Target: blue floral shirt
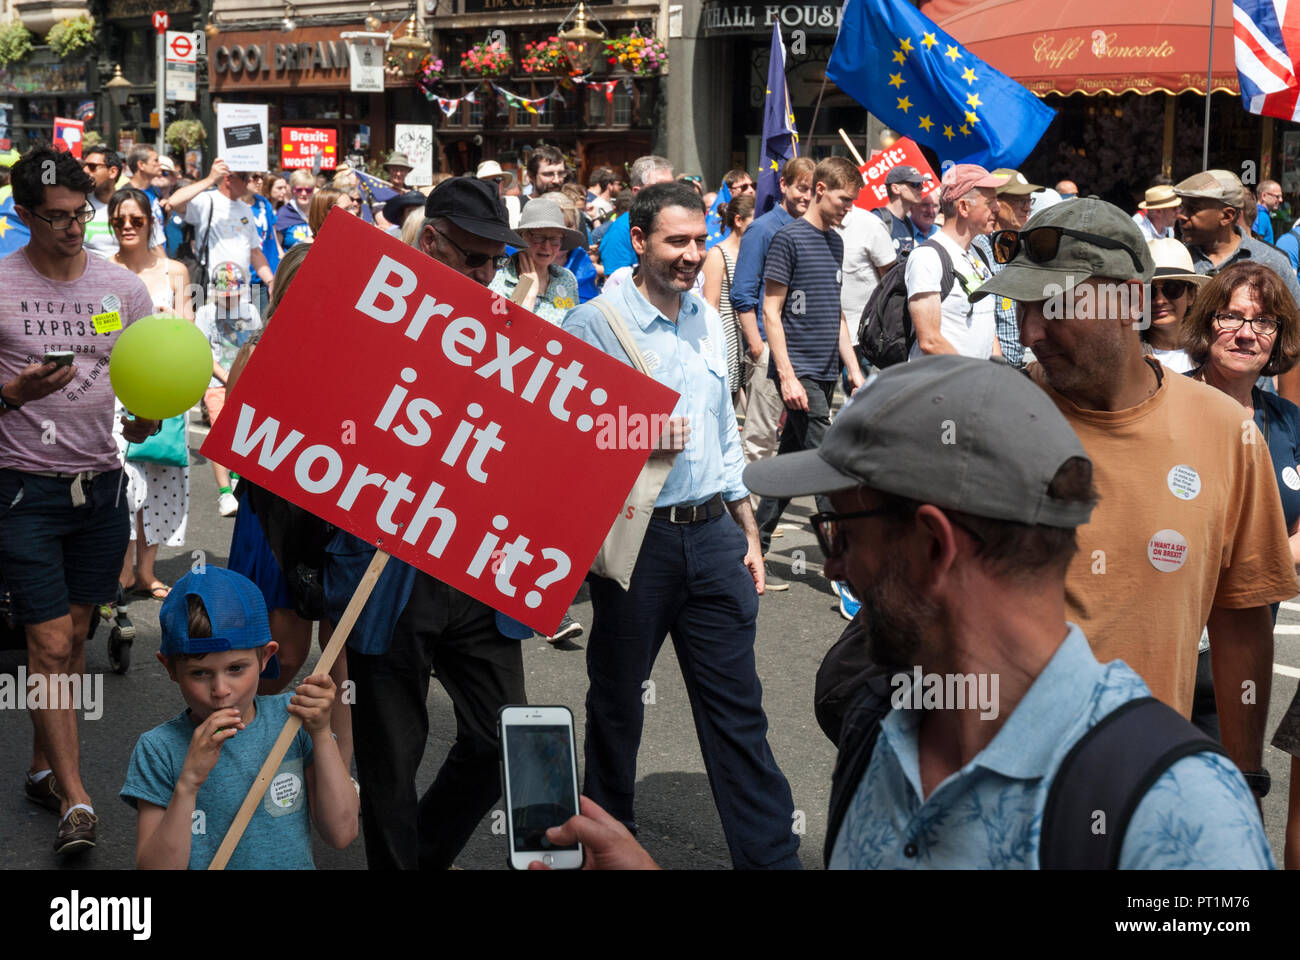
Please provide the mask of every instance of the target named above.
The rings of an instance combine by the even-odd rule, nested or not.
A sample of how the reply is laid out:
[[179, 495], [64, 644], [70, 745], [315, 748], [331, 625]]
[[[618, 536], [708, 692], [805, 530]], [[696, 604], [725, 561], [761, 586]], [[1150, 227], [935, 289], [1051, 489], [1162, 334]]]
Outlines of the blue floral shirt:
[[[896, 709], [886, 716], [868, 768], [858, 787], [836, 840], [830, 864], [832, 869], [1037, 869], [1042, 816], [1051, 782], [1065, 755], [1087, 730], [1122, 703], [1150, 695], [1142, 679], [1121, 660], [1099, 664], [1079, 627], [1071, 623], [1067, 638], [990, 743], [922, 801], [918, 752], [919, 710]], [[1148, 791], [1131, 818], [1121, 852], [1121, 869], [1273, 869], [1275, 865], [1254, 799], [1239, 771], [1225, 756], [1205, 752], [1176, 761]]]
[[[558, 326], [573, 308], [579, 304], [578, 283], [573, 273], [563, 266], [553, 263], [548, 266], [548, 282], [545, 290], [538, 295], [533, 311], [538, 317]], [[518, 286], [517, 256], [510, 256], [495, 274], [487, 287], [494, 292], [510, 297]]]

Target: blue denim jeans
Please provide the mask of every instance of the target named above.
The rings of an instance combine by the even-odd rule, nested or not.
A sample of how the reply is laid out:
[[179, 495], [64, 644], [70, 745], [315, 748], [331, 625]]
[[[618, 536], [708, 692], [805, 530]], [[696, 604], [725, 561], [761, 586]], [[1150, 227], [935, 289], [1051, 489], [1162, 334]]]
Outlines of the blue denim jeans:
[[585, 794], [635, 831], [633, 806], [637, 758], [644, 716], [643, 688], [666, 636], [671, 636], [688, 694], [707, 774], [734, 866], [740, 869], [769, 868], [799, 869], [798, 838], [792, 831], [793, 800], [790, 788], [770, 749], [754, 652], [758, 597], [743, 560], [747, 541], [728, 514], [704, 523], [685, 525], [652, 518], [627, 592], [610, 579], [589, 576], [594, 616], [587, 654], [589, 689], [586, 701]]

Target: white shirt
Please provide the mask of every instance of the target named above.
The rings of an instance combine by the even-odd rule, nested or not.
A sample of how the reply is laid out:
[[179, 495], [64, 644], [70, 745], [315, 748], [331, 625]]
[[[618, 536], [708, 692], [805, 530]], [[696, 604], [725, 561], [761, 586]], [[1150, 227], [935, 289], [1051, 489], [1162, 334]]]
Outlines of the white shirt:
[[1178, 374], [1184, 374], [1193, 369], [1193, 364], [1186, 352], [1182, 349], [1175, 349], [1165, 350], [1152, 347], [1152, 354], [1166, 368]]
[[[964, 250], [941, 229], [930, 239], [944, 246], [953, 262], [954, 280], [950, 293], [941, 302], [941, 334], [961, 356], [985, 359], [991, 357], [996, 335], [995, 296], [986, 296], [972, 304], [965, 289], [973, 290], [992, 275], [977, 253]], [[937, 252], [919, 244], [907, 259], [905, 278], [909, 301], [919, 294], [941, 292], [942, 266]], [[908, 359], [916, 359], [924, 355], [917, 342], [913, 346]]]
[[861, 316], [886, 267], [898, 258], [889, 230], [876, 215], [854, 206], [845, 217], [839, 229], [844, 245], [842, 268], [841, 305], [846, 321], [851, 343], [856, 345]]
[[91, 221], [86, 224], [83, 245], [86, 250], [108, 260], [118, 252], [119, 244], [108, 222], [107, 204], [100, 201], [91, 193], [86, 196], [95, 213]]
[[1157, 232], [1154, 226], [1144, 212], [1140, 211], [1131, 217], [1142, 232], [1144, 237], [1148, 242], [1155, 239], [1164, 238], [1172, 238], [1174, 235], [1172, 225], [1166, 228], [1163, 233]]
[[251, 277], [250, 260], [251, 250], [261, 250], [261, 242], [254, 219], [254, 211], [241, 200], [232, 200], [215, 190], [210, 190], [190, 200], [185, 211], [185, 221], [195, 226], [195, 244], [202, 243], [206, 231], [207, 236], [209, 273], [217, 264], [228, 261], [233, 262], [242, 268], [246, 277]]

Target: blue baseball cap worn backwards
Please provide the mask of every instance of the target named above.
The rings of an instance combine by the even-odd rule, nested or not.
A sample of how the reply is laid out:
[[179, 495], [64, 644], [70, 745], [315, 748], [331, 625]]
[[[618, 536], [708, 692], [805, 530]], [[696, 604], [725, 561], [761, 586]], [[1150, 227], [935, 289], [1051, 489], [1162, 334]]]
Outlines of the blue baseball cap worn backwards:
[[[190, 571], [176, 583], [163, 603], [160, 615], [162, 638], [160, 651], [164, 656], [201, 654], [262, 647], [271, 640], [266, 604], [260, 590], [248, 579], [234, 571], [206, 564], [203, 573]], [[202, 638], [189, 637], [188, 599], [191, 595], [201, 599], [211, 624], [211, 636]], [[272, 654], [261, 674], [263, 679], [274, 679], [280, 676], [278, 657]]]

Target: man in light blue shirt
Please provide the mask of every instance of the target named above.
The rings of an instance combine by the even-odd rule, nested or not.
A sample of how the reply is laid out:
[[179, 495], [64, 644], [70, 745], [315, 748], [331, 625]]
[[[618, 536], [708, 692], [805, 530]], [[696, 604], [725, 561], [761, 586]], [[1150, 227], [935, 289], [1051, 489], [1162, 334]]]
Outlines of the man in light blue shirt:
[[707, 234], [704, 205], [697, 191], [684, 183], [663, 183], [640, 190], [627, 216], [640, 267], [635, 279], [573, 310], [563, 322], [564, 330], [631, 365], [601, 306], [621, 317], [655, 379], [680, 395], [653, 456], [675, 456], [675, 462], [660, 493], [627, 591], [612, 579], [589, 575], [594, 620], [588, 647], [584, 795], [609, 810], [633, 834], [636, 828], [633, 800], [644, 707], [643, 689], [665, 637], [670, 634], [690, 696], [704, 761], [734, 866], [742, 869], [799, 868], [798, 837], [791, 830], [793, 803], [790, 787], [771, 753], [754, 653], [758, 596], [765, 588], [757, 528], [741, 476], [744, 463], [728, 388], [724, 332], [719, 314], [691, 291], [703, 264]]
[[[627, 216], [623, 215], [610, 223], [600, 241], [599, 252], [605, 277], [609, 277], [620, 267], [637, 265], [638, 256], [630, 240], [630, 224]], [[649, 185], [673, 181], [673, 169], [670, 161], [665, 158], [653, 155], [638, 157], [629, 168], [629, 185], [633, 195]]]
[[[826, 854], [830, 868], [878, 869], [1104, 867], [1136, 869], [1270, 869], [1274, 864], [1256, 803], [1242, 775], [1217, 744], [1150, 694], [1140, 677], [1121, 660], [1099, 665], [1081, 629], [1065, 619], [1065, 574], [1096, 501], [1091, 462], [1063, 415], [1032, 381], [1000, 361], [937, 354], [887, 369], [858, 391], [837, 417], [820, 448], [752, 464], [744, 471], [747, 484], [762, 496], [830, 495], [832, 510], [812, 517], [828, 578], [848, 580], [862, 599], [860, 630], [841, 641], [818, 674], [818, 719], [840, 748], [832, 785]], [[580, 838], [601, 865], [649, 867], [648, 856], [588, 802], [580, 815], [548, 835], [557, 846]], [[1067, 775], [1062, 762], [1085, 737], [1105, 747], [1101, 764], [1085, 749]], [[828, 717], [826, 692], [846, 690], [835, 718]], [[1047, 805], [1055, 780], [1066, 775], [1068, 786]]]

